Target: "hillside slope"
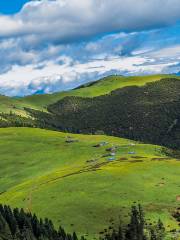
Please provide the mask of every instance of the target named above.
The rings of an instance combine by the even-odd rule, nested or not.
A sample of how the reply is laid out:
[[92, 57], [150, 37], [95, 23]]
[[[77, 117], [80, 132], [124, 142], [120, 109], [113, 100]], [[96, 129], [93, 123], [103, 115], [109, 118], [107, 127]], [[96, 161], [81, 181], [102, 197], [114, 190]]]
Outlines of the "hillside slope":
[[[24, 207], [25, 210], [34, 212], [41, 217], [49, 217], [58, 225], [60, 224], [71, 232], [75, 230], [80, 234], [87, 234], [91, 239], [108, 226], [112, 216], [114, 216], [114, 223], [118, 221], [119, 211], [126, 211], [135, 202], [141, 202], [147, 212], [147, 216], [152, 221], [160, 217], [166, 224], [168, 230], [178, 227], [171, 215], [175, 208], [177, 208], [179, 203], [176, 199], [179, 193], [179, 184], [178, 177], [180, 174], [179, 168], [180, 164], [178, 160], [169, 158], [162, 152], [162, 148], [158, 146], [141, 144], [129, 140], [106, 136], [77, 135], [50, 131], [46, 130], [22, 128], [9, 128], [7, 129], [0, 129], [0, 154], [1, 158], [0, 179], [0, 202], [9, 204], [13, 207]], [[114, 147], [116, 148], [108, 152], [106, 149]], [[116, 156], [109, 156], [114, 152]], [[126, 221], [127, 217], [125, 215], [123, 221]], [[105, 146], [98, 146], [99, 143]]]
[[0, 111], [4, 109], [6, 113], [12, 108], [11, 114], [3, 113], [0, 112], [0, 127], [7, 127], [11, 126], [22, 127], [36, 127], [78, 133], [91, 133], [102, 132], [109, 135], [123, 137], [148, 143], [163, 145], [175, 149], [180, 149], [180, 78], [170, 78], [166, 77], [161, 79], [163, 75], [153, 75], [155, 76], [137, 77], [110, 76], [99, 81], [81, 86], [77, 89], [68, 92], [58, 93], [50, 95], [44, 95], [32, 96], [20, 99], [4, 97], [1, 97]]
[[163, 78], [176, 77], [173, 75], [166, 75], [161, 74], [161, 75], [138, 76], [127, 77], [123, 76], [109, 76], [94, 82], [89, 83], [81, 86], [73, 90], [62, 92], [50, 94], [36, 95], [28, 96], [21, 99], [22, 104], [27, 104], [34, 105], [36, 110], [37, 108], [41, 109], [46, 109], [47, 106], [60, 100], [67, 96], [91, 97], [94, 97], [103, 95], [107, 94], [116, 89], [122, 88], [128, 86], [140, 86], [144, 85], [149, 82], [159, 81], [159, 80]]
[[4, 113], [8, 113], [13, 112], [19, 115], [23, 116], [27, 116], [26, 112], [24, 111], [24, 107], [29, 107], [30, 109], [31, 105], [26, 104], [26, 105], [21, 103], [18, 99], [0, 95], [0, 112]]
[[116, 89], [128, 86], [134, 85], [138, 86], [143, 85], [148, 82], [158, 81], [162, 78], [173, 77], [173, 75], [151, 75], [149, 76], [144, 76], [140, 77], [136, 76], [134, 77], [112, 76], [107, 77], [96, 82], [84, 85], [76, 89], [68, 91], [50, 94], [36, 95], [28, 96], [21, 98], [12, 98], [4, 96], [0, 96], [0, 112], [9, 113], [10, 111], [16, 114], [23, 116], [28, 116], [28, 113], [23, 108], [29, 108], [42, 111], [47, 111], [47, 106], [56, 102], [62, 99], [67, 96], [91, 97], [99, 96], [102, 95], [107, 94]]
[[157, 82], [147, 84], [141, 87], [132, 86], [116, 90], [107, 95], [91, 98], [71, 97], [67, 97], [48, 107], [48, 111], [53, 114], [49, 115], [40, 112], [32, 111], [31, 113], [35, 118], [39, 119], [39, 122], [43, 121], [47, 127], [53, 127], [60, 130], [68, 131], [78, 133], [95, 133], [100, 131], [110, 135], [128, 138], [130, 139], [167, 146], [176, 149], [180, 149], [180, 83], [179, 79], [164, 79]]

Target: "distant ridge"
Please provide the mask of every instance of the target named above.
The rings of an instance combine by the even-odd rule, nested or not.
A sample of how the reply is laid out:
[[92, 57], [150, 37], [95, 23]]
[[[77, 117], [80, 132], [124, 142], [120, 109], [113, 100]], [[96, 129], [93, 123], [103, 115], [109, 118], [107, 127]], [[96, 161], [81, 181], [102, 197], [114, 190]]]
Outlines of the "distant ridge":
[[135, 85], [140, 86], [150, 82], [158, 81], [163, 78], [172, 77], [177, 75], [165, 75], [160, 75], [136, 76], [127, 77], [119, 75], [113, 75], [105, 77], [96, 81], [93, 81], [86, 84], [83, 84], [74, 89], [68, 91], [52, 93], [53, 94], [41, 94], [38, 92], [34, 95], [27, 96], [19, 98], [20, 97], [12, 97], [0, 96], [0, 112], [10, 113], [10, 111], [16, 114], [23, 116], [27, 116], [27, 112], [26, 112], [25, 108], [29, 108], [42, 111], [47, 111], [47, 106], [56, 102], [62, 99], [67, 96], [93, 97], [104, 95], [109, 93], [112, 91], [122, 87]]

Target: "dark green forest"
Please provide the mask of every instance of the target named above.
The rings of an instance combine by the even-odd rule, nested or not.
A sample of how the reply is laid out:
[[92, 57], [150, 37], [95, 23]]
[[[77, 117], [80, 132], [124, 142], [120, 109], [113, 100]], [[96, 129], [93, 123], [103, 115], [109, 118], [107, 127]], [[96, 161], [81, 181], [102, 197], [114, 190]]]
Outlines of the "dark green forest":
[[60, 226], [58, 230], [56, 230], [51, 220], [47, 219], [38, 219], [36, 215], [35, 214], [27, 213], [22, 209], [19, 210], [18, 208], [12, 209], [8, 206], [4, 206], [0, 205], [0, 240], [77, 240], [77, 238], [76, 233], [70, 234], [66, 233], [64, 229]]

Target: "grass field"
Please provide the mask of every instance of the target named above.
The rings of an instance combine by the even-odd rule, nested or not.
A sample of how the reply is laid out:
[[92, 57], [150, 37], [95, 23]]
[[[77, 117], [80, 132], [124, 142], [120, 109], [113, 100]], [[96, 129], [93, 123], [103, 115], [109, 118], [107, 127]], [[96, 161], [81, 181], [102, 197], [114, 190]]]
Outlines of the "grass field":
[[[60, 224], [69, 231], [75, 230], [80, 234], [87, 234], [90, 238], [97, 236], [99, 232], [109, 225], [109, 220], [113, 217], [116, 223], [118, 221], [119, 215], [122, 211], [123, 221], [127, 218], [123, 213], [128, 208], [135, 202], [143, 205], [147, 213], [147, 217], [153, 221], [160, 217], [166, 225], [167, 229], [177, 228], [177, 224], [171, 216], [171, 212], [180, 204], [176, 200], [176, 196], [180, 194], [180, 191], [178, 178], [180, 174], [180, 162], [176, 159], [170, 159], [163, 154], [161, 147], [133, 142], [129, 140], [105, 136], [76, 135], [37, 129], [19, 128], [9, 128], [7, 129], [0, 129], [0, 154], [1, 158], [0, 179], [0, 202], [8, 204], [14, 207], [23, 207], [28, 211], [32, 211], [36, 213], [41, 217], [47, 217], [52, 219], [56, 225]], [[109, 161], [109, 157], [103, 157], [103, 155], [108, 153], [105, 149], [113, 146], [117, 146], [115, 158], [113, 161]], [[108, 142], [107, 146], [93, 147], [93, 146], [103, 141]], [[79, 141], [70, 143], [66, 143], [67, 139], [71, 138]]]
[[107, 94], [116, 89], [128, 86], [134, 86], [132, 85], [140, 86], [144, 85], [149, 82], [157, 81], [163, 78], [175, 77], [178, 78], [177, 76], [171, 75], [151, 75], [147, 76], [134, 76], [130, 77], [118, 76], [110, 76], [103, 79], [97, 82], [93, 85], [89, 87], [86, 87], [74, 90], [67, 91], [50, 94], [36, 95], [29, 96], [21, 98], [12, 98], [4, 96], [0, 96], [0, 112], [8, 113], [11, 111], [19, 115], [27, 116], [27, 112], [24, 109], [24, 107], [40, 110], [46, 111], [46, 107], [50, 104], [54, 103], [58, 101], [67, 96], [93, 97], [102, 95]]

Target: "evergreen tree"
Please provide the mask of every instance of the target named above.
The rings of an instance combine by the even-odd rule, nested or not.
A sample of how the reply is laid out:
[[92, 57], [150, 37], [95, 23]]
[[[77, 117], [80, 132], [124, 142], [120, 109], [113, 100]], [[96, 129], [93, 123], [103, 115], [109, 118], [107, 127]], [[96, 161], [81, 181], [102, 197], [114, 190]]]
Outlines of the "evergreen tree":
[[78, 238], [75, 232], [73, 232], [72, 240], [73, 239], [74, 240], [78, 240]]

